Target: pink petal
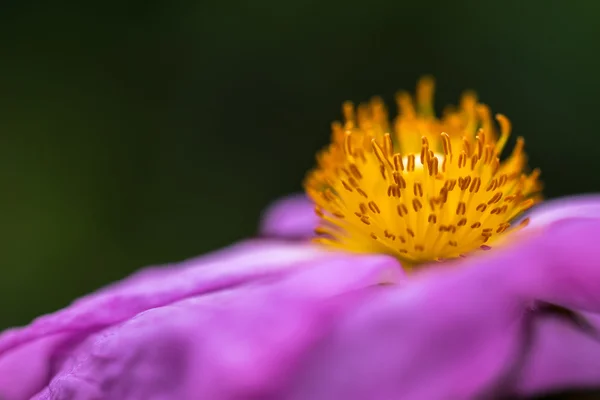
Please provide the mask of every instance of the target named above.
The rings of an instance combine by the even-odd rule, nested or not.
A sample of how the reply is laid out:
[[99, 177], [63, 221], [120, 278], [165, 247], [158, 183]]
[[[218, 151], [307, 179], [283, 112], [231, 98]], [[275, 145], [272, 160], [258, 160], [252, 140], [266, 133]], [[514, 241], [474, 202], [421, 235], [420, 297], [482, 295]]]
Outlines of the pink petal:
[[125, 322], [90, 336], [63, 366], [50, 383], [35, 399], [79, 398], [148, 400], [153, 399], [216, 399], [266, 398], [282, 390], [298, 366], [298, 360], [326, 335], [341, 313], [348, 311], [356, 299], [346, 294], [376, 287], [380, 282], [400, 279], [400, 270], [395, 260], [387, 257], [353, 257], [340, 253], [333, 254], [313, 260], [312, 264], [288, 273], [215, 293], [192, 297], [167, 305], [142, 312]]
[[312, 236], [317, 225], [318, 219], [314, 211], [314, 205], [305, 195], [292, 195], [273, 203], [264, 213], [260, 229], [260, 233], [267, 236], [286, 238], [306, 238]]
[[[82, 390], [87, 394], [80, 397], [92, 396], [99, 386], [92, 383], [102, 378], [94, 375], [81, 381], [78, 376], [85, 376], [84, 372], [71, 374], [66, 371], [79, 365], [82, 369], [97, 368], [96, 364], [81, 361], [95, 359], [117, 368], [128, 360], [127, 355], [130, 347], [134, 358], [143, 360], [141, 348], [133, 349], [133, 343], [138, 340], [149, 348], [164, 341], [166, 345], [147, 355], [161, 361], [171, 349], [172, 333], [167, 322], [170, 308], [187, 299], [197, 299], [202, 305], [202, 310], [209, 310], [207, 304], [215, 304], [211, 301], [219, 292], [236, 300], [238, 290], [244, 291], [246, 286], [269, 286], [289, 274], [321, 265], [319, 273], [323, 278], [303, 281], [301, 273], [296, 279], [297, 285], [311, 286], [312, 293], [320, 289], [325, 297], [342, 291], [370, 285], [383, 279], [397, 279], [400, 269], [395, 260], [380, 256], [355, 257], [344, 253], [327, 252], [305, 243], [286, 243], [266, 241], [251, 241], [239, 244], [213, 254], [166, 268], [153, 268], [145, 270], [123, 281], [77, 301], [64, 310], [39, 318], [27, 327], [5, 332], [0, 337], [0, 398], [7, 400], [27, 398], [42, 389], [51, 377], [58, 373], [56, 380], [51, 390], [61, 390], [65, 393]], [[149, 321], [141, 317], [147, 312], [149, 316], [162, 315], [161, 324], [147, 322], [138, 330], [138, 321]], [[104, 347], [97, 343], [106, 343], [114, 352], [96, 357], [97, 346]], [[175, 334], [186, 319], [195, 320], [187, 313], [187, 317], [173, 318]], [[265, 301], [261, 310], [278, 310], [276, 301]], [[336, 279], [328, 278], [331, 271], [336, 271]], [[115, 356], [114, 364], [109, 363], [111, 353]], [[106, 376], [111, 376], [112, 371], [106, 370]], [[210, 327], [203, 325], [199, 332]], [[74, 351], [77, 355], [76, 360], [72, 356]], [[196, 333], [191, 334], [187, 336], [193, 338]]]
[[591, 332], [556, 316], [544, 316], [535, 321], [534, 331], [532, 332], [531, 347], [526, 350], [525, 362], [516, 376], [515, 391], [523, 395], [532, 395], [567, 389], [590, 389], [600, 387], [600, 314], [583, 314], [594, 331]]
[[560, 220], [570, 219], [593, 218], [600, 218], [600, 195], [596, 194], [589, 194], [585, 195], [579, 195], [559, 198], [543, 202], [527, 213], [531, 220], [528, 228], [536, 228], [546, 226]]
[[[361, 301], [354, 312], [347, 314], [331, 336], [309, 354], [286, 399], [383, 399], [492, 398], [500, 390], [526, 390], [531, 393], [570, 388], [582, 383], [600, 385], [600, 360], [600, 343], [559, 325], [536, 320], [536, 341], [533, 345], [532, 357], [524, 373], [533, 380], [511, 388], [507, 380], [519, 365], [527, 346], [527, 322], [532, 316], [532, 305], [541, 300], [573, 309], [600, 312], [600, 246], [595, 245], [600, 234], [600, 219], [561, 220], [545, 228], [541, 234], [527, 238], [513, 246], [462, 262], [439, 264], [427, 273], [415, 276], [405, 284], [370, 293], [370, 299]], [[573, 352], [555, 347], [564, 338], [566, 346], [573, 346]], [[593, 369], [579, 373], [568, 368], [586, 366]], [[590, 356], [579, 360], [582, 351], [588, 351]], [[564, 379], [555, 379], [562, 374]]]

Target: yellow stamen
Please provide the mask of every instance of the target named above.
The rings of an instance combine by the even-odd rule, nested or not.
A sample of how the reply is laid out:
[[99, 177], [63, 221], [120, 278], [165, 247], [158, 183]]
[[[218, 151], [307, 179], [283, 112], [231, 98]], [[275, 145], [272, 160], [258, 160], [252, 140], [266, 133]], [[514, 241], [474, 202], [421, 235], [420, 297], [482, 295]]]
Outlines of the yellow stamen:
[[474, 93], [464, 94], [458, 109], [446, 111], [441, 120], [435, 117], [433, 105], [434, 80], [428, 77], [420, 80], [417, 87], [416, 106], [409, 94], [403, 92], [397, 95], [399, 114], [393, 124], [389, 124], [386, 110], [381, 98], [374, 98], [367, 104], [362, 104], [355, 108], [349, 101], [343, 105], [344, 123], [333, 123], [331, 144], [317, 155], [317, 167], [309, 173], [305, 182], [306, 191], [315, 203], [321, 223], [317, 230], [317, 241], [333, 247], [355, 252], [392, 254], [409, 266], [423, 262], [459, 257], [476, 249], [488, 250], [499, 236], [525, 225], [511, 227], [510, 221], [540, 200], [539, 169], [527, 175], [523, 139], [519, 138], [511, 155], [502, 163], [499, 158], [511, 132], [511, 123], [504, 115], [495, 115], [500, 129], [496, 130], [489, 108], [479, 103]]

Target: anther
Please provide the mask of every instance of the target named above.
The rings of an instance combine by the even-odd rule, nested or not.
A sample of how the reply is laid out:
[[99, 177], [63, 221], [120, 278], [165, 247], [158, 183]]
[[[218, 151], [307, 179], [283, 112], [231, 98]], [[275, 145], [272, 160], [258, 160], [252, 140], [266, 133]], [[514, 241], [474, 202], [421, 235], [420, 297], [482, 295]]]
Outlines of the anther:
[[471, 185], [469, 189], [469, 190], [471, 193], [478, 192], [479, 189], [481, 184], [481, 178], [479, 177], [475, 177], [472, 181]]
[[369, 203], [369, 207], [373, 213], [380, 214], [380, 210], [378, 206], [374, 201], [370, 201]]
[[471, 182], [471, 178], [470, 176], [466, 176], [463, 178], [464, 177], [459, 177], [458, 181], [458, 185], [459, 187], [462, 191], [466, 190], [469, 186]]
[[471, 158], [471, 168], [472, 172], [474, 170], [476, 165], [479, 160], [479, 156], [477, 154], [473, 154], [473, 156]]
[[481, 129], [480, 128], [476, 137], [477, 153], [480, 157], [483, 155], [483, 147], [485, 143], [485, 132]]
[[344, 140], [344, 148], [345, 154], [349, 156], [353, 156], [352, 135], [350, 132], [346, 132]]
[[509, 177], [505, 174], [502, 174], [498, 179], [498, 183], [497, 187], [501, 187], [507, 182], [508, 178]]
[[394, 168], [396, 171], [400, 171], [400, 172], [404, 170], [404, 166], [402, 160], [402, 156], [399, 154], [397, 153], [393, 155], [393, 160]]
[[367, 199], [368, 199], [368, 195], [360, 188], [356, 188], [357, 192], [362, 196]]
[[528, 217], [524, 219], [519, 223], [520, 228], [521, 227], [526, 227], [530, 222], [530, 218]]
[[520, 137], [518, 137], [514, 148], [511, 155], [511, 158], [516, 158], [521, 156], [524, 146], [524, 138]]
[[415, 182], [413, 186], [413, 190], [414, 196], [416, 196], [423, 197], [423, 191], [422, 186], [419, 182]]
[[359, 207], [361, 214], [366, 214], [368, 212], [368, 208], [367, 207], [364, 203], [361, 203], [360, 202]]
[[387, 180], [386, 170], [384, 166], [382, 165], [380, 165], [380, 173], [384, 181]]
[[496, 157], [492, 160], [491, 167], [491, 171], [492, 175], [495, 175], [497, 172], [500, 166], [500, 161], [498, 157]]
[[415, 110], [412, 101], [411, 96], [406, 92], [402, 91], [396, 94], [396, 100], [400, 116], [406, 116], [404, 117], [414, 118], [415, 114]]
[[357, 188], [359, 188], [359, 183], [354, 178], [350, 176], [348, 179], [348, 181], [352, 187]]
[[386, 158], [391, 157], [393, 152], [393, 144], [389, 133], [386, 133], [383, 138], [383, 142], [384, 146], [383, 148]]
[[496, 230], [496, 233], [501, 233], [503, 232], [510, 227], [510, 223], [505, 223], [507, 222], [500, 224]]
[[407, 158], [407, 170], [410, 172], [414, 171], [415, 165], [415, 158], [414, 154], [410, 154]]
[[418, 109], [420, 114], [426, 117], [433, 115], [432, 101], [435, 84], [433, 78], [429, 77], [425, 77], [420, 79], [417, 85], [417, 89], [416, 94]]
[[443, 150], [445, 155], [447, 156], [451, 156], [452, 154], [452, 150], [450, 138], [448, 134], [444, 132], [441, 133], [441, 134], [443, 145]]
[[479, 104], [474, 108], [476, 108], [476, 112], [478, 116], [481, 121], [482, 128], [484, 132], [491, 132], [492, 130], [492, 124], [489, 107], [483, 104]]
[[459, 168], [463, 168], [466, 164], [467, 155], [464, 151], [459, 155], [458, 164]]
[[405, 179], [404, 178], [400, 173], [396, 172], [394, 172], [393, 176], [396, 183], [400, 189], [402, 189], [406, 188], [407, 184]]
[[356, 179], [360, 180], [362, 179], [362, 175], [359, 170], [357, 166], [354, 164], [350, 164], [349, 167], [350, 171], [354, 176]]
[[422, 208], [422, 204], [421, 203], [418, 199], [414, 198], [412, 201], [413, 209], [417, 212]]
[[484, 155], [483, 160], [484, 164], [488, 164], [492, 159], [493, 155], [493, 150], [492, 146], [488, 144], [487, 146], [486, 144], [484, 151]]
[[422, 145], [420, 155], [420, 162], [422, 166], [426, 165], [428, 161], [429, 147], [428, 141], [426, 137], [422, 137]]
[[400, 188], [396, 185], [389, 185], [387, 193], [388, 197], [394, 197], [399, 198], [401, 197], [401, 193]]
[[462, 139], [463, 145], [463, 151], [467, 157], [471, 155], [471, 145], [467, 137], [463, 137]]
[[354, 106], [352, 102], [348, 101], [347, 101], [343, 103], [342, 109], [345, 121], [346, 122], [353, 122], [355, 118], [354, 117]]
[[535, 203], [536, 202], [532, 199], [529, 199], [525, 201], [521, 204], [521, 209], [524, 211], [528, 209], [534, 205]]
[[323, 227], [318, 227], [314, 229], [314, 233], [317, 235], [324, 235], [328, 234], [328, 231]]
[[489, 205], [497, 203], [501, 198], [502, 196], [502, 192], [496, 192], [494, 196], [489, 200], [487, 204]]
[[376, 156], [381, 164], [385, 166], [389, 166], [390, 168], [394, 168], [393, 167], [389, 160], [384, 153], [384, 151], [379, 145], [374, 138], [371, 142], [372, 144], [372, 148]]
[[428, 162], [429, 171], [429, 175], [432, 176], [436, 176], [438, 173], [438, 165], [439, 161], [438, 161], [437, 157], [432, 157], [430, 160], [429, 164]]
[[403, 204], [401, 204], [397, 206], [397, 212], [401, 218], [406, 215], [407, 215], [408, 211], [407, 207]]

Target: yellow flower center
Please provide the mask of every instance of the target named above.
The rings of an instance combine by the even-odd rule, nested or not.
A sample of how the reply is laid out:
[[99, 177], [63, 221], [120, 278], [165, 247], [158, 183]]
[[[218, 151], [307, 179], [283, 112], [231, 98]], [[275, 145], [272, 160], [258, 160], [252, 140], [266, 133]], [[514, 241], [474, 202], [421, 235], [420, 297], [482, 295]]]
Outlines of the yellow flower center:
[[[433, 113], [433, 95], [434, 83], [431, 78], [422, 78], [417, 85], [416, 107], [410, 95], [403, 93], [397, 95], [399, 115], [391, 125], [382, 99], [376, 98], [355, 108], [350, 102], [343, 105], [344, 122], [332, 124], [332, 142], [317, 157], [317, 167], [309, 173], [305, 182], [306, 191], [315, 203], [321, 223], [316, 232], [318, 242], [348, 251], [392, 254], [409, 266], [417, 263], [458, 257], [476, 249], [488, 249], [509, 227], [514, 218], [540, 200], [539, 169], [527, 174], [523, 139], [519, 137], [511, 155], [501, 163], [500, 156], [511, 130], [510, 121], [502, 115], [496, 115], [500, 130], [495, 127], [488, 107], [479, 103], [474, 93], [465, 93], [458, 108], [447, 110], [439, 120]], [[526, 220], [516, 228], [526, 224]]]

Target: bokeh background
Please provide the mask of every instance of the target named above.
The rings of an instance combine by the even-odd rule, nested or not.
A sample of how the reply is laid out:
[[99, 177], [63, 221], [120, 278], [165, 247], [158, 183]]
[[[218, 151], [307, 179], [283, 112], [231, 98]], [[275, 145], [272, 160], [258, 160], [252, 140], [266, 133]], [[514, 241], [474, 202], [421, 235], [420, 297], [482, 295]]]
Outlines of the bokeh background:
[[181, 260], [255, 234], [261, 210], [279, 196], [300, 191], [305, 172], [313, 165], [314, 153], [329, 140], [329, 122], [340, 117], [340, 103], [349, 99], [358, 102], [379, 94], [391, 102], [397, 89], [413, 89], [418, 76], [428, 72], [437, 78], [436, 107], [456, 102], [463, 89], [474, 88], [493, 111], [505, 113], [513, 122], [515, 134], [526, 138], [531, 165], [542, 168], [547, 198], [600, 190], [600, 179], [596, 166], [600, 144], [598, 100], [600, 92], [600, 2], [579, 0], [456, 1], [352, 0], [160, 1], [47, 2], [34, 6], [25, 2], [4, 3], [0, 18], [0, 329], [28, 323], [35, 316], [61, 308], [73, 299], [145, 266]]

